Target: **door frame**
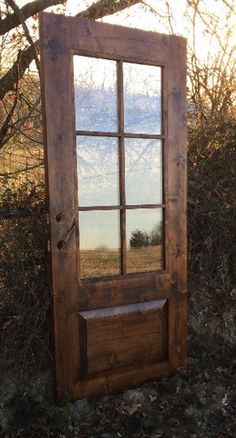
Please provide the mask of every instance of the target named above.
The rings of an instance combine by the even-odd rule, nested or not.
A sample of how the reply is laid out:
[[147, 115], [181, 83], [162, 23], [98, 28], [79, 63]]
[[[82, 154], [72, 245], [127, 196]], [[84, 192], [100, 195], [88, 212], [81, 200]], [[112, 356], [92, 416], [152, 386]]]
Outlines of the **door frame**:
[[40, 13], [40, 42], [44, 134], [45, 160], [49, 218], [49, 234], [52, 284], [56, 382], [57, 399], [60, 404], [94, 393], [89, 382], [79, 383], [79, 369], [83, 360], [80, 347], [82, 328], [78, 317], [79, 307], [79, 242], [76, 152], [73, 67], [73, 55], [91, 56], [161, 66], [163, 70], [163, 126], [165, 135], [164, 158], [165, 204], [165, 240], [166, 262], [165, 270], [151, 278], [156, 282], [157, 292], [154, 299], [168, 298], [168, 361], [151, 366], [146, 370], [131, 370], [97, 378], [96, 382], [97, 392], [118, 390], [130, 383], [171, 374], [178, 368], [186, 365], [186, 302], [187, 280], [186, 201], [186, 153], [187, 149], [186, 134], [186, 40], [181, 37], [166, 35], [97, 22], [82, 18], [68, 17], [46, 13]]

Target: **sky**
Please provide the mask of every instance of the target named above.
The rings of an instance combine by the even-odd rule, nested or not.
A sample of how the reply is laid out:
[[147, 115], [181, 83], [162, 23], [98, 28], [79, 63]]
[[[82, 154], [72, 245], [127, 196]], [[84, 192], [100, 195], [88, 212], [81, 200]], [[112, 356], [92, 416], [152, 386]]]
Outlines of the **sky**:
[[[128, 9], [111, 16], [105, 17], [99, 21], [110, 23], [159, 32], [164, 33], [170, 33], [167, 19], [161, 18], [167, 15], [166, 1], [162, 0], [147, 0], [145, 3], [150, 6], [153, 12], [151, 12], [149, 8], [145, 8], [137, 4]], [[188, 38], [190, 46], [192, 42], [192, 33], [189, 24], [189, 18], [187, 15], [187, 0], [168, 0], [169, 6], [169, 11], [173, 16], [173, 24], [174, 32], [179, 35]], [[229, 28], [234, 25], [234, 45], [236, 42], [236, 17], [232, 18], [231, 20], [227, 20], [227, 14], [228, 10], [221, 0], [201, 0], [202, 11], [207, 10], [209, 14], [216, 17], [218, 21], [217, 28], [222, 34], [223, 40]], [[196, 33], [197, 37], [195, 41], [196, 51], [200, 58], [206, 58], [210, 52], [214, 53], [218, 50], [218, 46], [214, 40], [214, 44], [208, 28], [196, 17]], [[78, 4], [82, 5], [80, 9], [82, 10], [94, 2], [90, 0], [83, 0], [78, 2], [74, 0], [69, 0], [67, 3], [66, 13], [73, 15], [78, 12]]]

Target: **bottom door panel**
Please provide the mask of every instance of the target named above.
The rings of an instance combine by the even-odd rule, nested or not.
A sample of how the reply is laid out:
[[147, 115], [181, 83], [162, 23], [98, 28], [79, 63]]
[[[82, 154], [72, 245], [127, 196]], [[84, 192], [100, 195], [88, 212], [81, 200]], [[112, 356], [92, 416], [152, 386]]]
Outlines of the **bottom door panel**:
[[79, 312], [80, 339], [81, 363], [79, 374], [81, 378], [89, 378], [105, 374], [114, 371], [122, 370], [131, 366], [136, 367], [160, 363], [168, 360], [168, 311], [167, 300], [163, 299], [147, 302], [85, 311]]

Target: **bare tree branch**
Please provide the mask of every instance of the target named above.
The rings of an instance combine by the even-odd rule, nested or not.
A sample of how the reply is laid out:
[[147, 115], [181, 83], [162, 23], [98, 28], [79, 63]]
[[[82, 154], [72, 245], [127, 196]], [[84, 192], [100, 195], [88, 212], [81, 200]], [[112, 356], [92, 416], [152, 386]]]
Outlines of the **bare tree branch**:
[[5, 178], [14, 176], [12, 175], [17, 175], [21, 173], [22, 173], [42, 167], [44, 164], [43, 160], [40, 164], [37, 164], [33, 166], [24, 168], [24, 169], [13, 171], [15, 172], [4, 173], [0, 173], [0, 177], [4, 177]]
[[14, 86], [17, 81], [22, 78], [23, 75], [26, 70], [34, 59], [36, 46], [38, 49], [39, 41], [37, 41], [32, 45], [30, 46], [18, 55], [19, 56], [13, 65], [1, 79], [0, 82], [0, 100], [10, 91], [14, 89]]
[[[39, 41], [36, 42], [21, 53], [20, 60], [15, 62], [11, 68], [0, 80], [0, 100], [10, 91], [13, 90], [15, 82], [20, 79], [35, 57], [35, 53], [38, 49]], [[141, 0], [98, 0], [97, 2], [92, 4], [89, 8], [76, 15], [79, 17], [83, 17], [97, 19], [107, 15], [111, 15], [119, 11], [141, 2]], [[45, 0], [39, 0], [28, 4], [20, 10], [22, 15], [23, 13], [26, 19], [29, 13], [36, 13], [36, 6], [38, 13], [40, 4], [42, 10], [43, 9], [48, 6], [54, 4], [65, 3], [62, 0], [55, 2], [55, 0], [51, 1]], [[15, 13], [9, 16], [14, 17], [19, 25], [20, 20]], [[30, 4], [31, 8], [29, 9]]]
[[95, 20], [103, 17], [109, 15], [111, 15], [122, 10], [132, 6], [138, 3], [141, 3], [141, 0], [99, 0], [95, 3], [94, 3], [85, 10], [84, 10], [80, 12], [75, 16], [79, 17], [83, 17], [93, 19]]
[[[26, 120], [28, 120], [39, 104], [41, 99], [41, 96], [38, 96], [38, 97], [34, 103], [33, 105], [25, 116], [13, 123], [8, 127], [10, 127], [12, 132], [8, 136], [7, 133], [3, 139], [1, 139], [0, 146], [0, 151], [4, 146], [8, 141], [9, 141], [12, 136], [12, 134], [16, 135], [17, 133], [21, 133], [21, 128]], [[40, 144], [42, 144], [42, 142], [37, 142]]]
[[234, 1], [230, 4], [227, 0], [223, 0], [223, 2], [234, 15], [235, 15], [235, 6]]
[[27, 26], [26, 23], [24, 14], [20, 8], [17, 5], [14, 0], [6, 0], [7, 2], [14, 12], [19, 19], [25, 33], [25, 35], [30, 45], [31, 45], [34, 47], [35, 57], [34, 55], [36, 65], [38, 70], [39, 75], [40, 77], [40, 67], [38, 55], [36, 48], [34, 45], [34, 43]]
[[171, 34], [174, 35], [173, 23], [172, 22], [173, 16], [170, 5], [169, 6], [169, 1], [166, 0], [165, 2], [167, 10], [167, 14], [168, 22]]
[[[58, 4], [62, 4], [65, 3], [65, 0], [36, 0], [31, 2], [30, 2], [23, 6], [20, 10], [22, 14], [25, 18], [26, 19], [51, 6], [54, 6]], [[2, 35], [14, 28], [20, 24], [21, 24], [21, 21], [16, 13], [14, 13], [7, 16], [2, 20], [0, 22], [0, 35]]]
[[10, 122], [15, 110], [17, 104], [18, 96], [18, 82], [16, 82], [16, 89], [14, 101], [12, 106], [5, 119], [5, 120], [0, 129], [0, 147], [2, 147], [3, 141], [7, 134], [10, 126]]

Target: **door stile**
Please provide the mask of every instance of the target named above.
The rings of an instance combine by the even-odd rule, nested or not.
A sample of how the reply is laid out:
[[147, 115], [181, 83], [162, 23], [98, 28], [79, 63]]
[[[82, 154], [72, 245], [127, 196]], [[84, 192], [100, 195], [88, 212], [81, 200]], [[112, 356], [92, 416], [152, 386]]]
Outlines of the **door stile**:
[[[186, 230], [186, 154], [187, 148], [186, 133], [186, 43], [183, 39], [180, 45], [178, 40], [172, 45], [169, 54], [168, 79], [168, 141], [169, 145], [168, 150], [168, 160], [166, 164], [168, 169], [168, 220], [169, 224], [168, 228], [169, 232], [168, 237], [169, 252], [168, 261], [169, 266], [168, 269], [171, 275], [171, 289], [173, 292], [173, 298], [169, 299], [169, 354], [170, 360], [175, 368], [181, 367], [186, 365], [186, 354], [187, 342], [186, 335], [187, 315], [186, 286], [187, 272], [187, 253]], [[175, 56], [178, 51], [178, 57]]]
[[[78, 307], [78, 267], [77, 250], [78, 238], [76, 230], [77, 218], [77, 206], [75, 189], [76, 185], [74, 130], [74, 121], [73, 82], [72, 59], [70, 51], [66, 48], [59, 45], [55, 46], [53, 57], [51, 52], [50, 39], [46, 40], [41, 36], [50, 34], [47, 25], [40, 15], [42, 79], [42, 93], [44, 109], [44, 125], [47, 134], [44, 138], [46, 167], [51, 169], [47, 173], [50, 222], [52, 287], [53, 292], [54, 334], [55, 363], [57, 395], [58, 403], [63, 404], [74, 397], [74, 389], [79, 367], [79, 349], [78, 336], [79, 330], [77, 313]], [[61, 99], [59, 106], [56, 98], [59, 93]]]

